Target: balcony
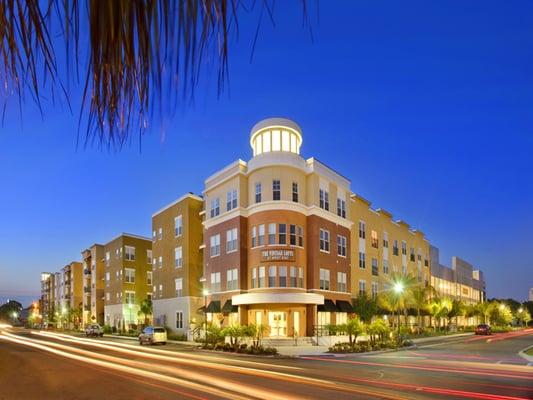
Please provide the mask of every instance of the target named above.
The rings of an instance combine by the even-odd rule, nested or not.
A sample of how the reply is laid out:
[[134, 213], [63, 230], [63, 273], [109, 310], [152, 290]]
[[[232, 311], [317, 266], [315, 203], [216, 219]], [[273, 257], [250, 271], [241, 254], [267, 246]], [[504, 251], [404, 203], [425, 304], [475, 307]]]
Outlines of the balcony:
[[86, 286], [85, 288], [84, 286], [84, 293], [91, 293], [91, 287]]
[[83, 271], [84, 275], [91, 275], [91, 270], [89, 268], [85, 268]]

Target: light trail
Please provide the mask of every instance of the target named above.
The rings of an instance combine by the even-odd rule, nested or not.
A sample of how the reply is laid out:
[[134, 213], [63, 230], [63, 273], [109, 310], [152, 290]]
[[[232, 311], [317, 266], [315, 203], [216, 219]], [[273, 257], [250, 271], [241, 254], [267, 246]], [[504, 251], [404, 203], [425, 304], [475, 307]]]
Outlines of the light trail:
[[229, 359], [216, 356], [206, 356], [198, 354], [193, 354], [195, 355], [185, 353], [146, 347], [112, 341], [95, 339], [81, 338], [70, 335], [43, 331], [31, 331], [32, 334], [38, 334], [58, 338], [64, 338], [80, 344], [89, 344], [100, 343], [109, 345], [115, 347], [120, 347], [128, 349], [132, 349], [140, 353], [144, 352], [171, 356], [174, 358], [179, 354], [180, 358], [185, 358], [192, 359], [196, 361], [200, 359], [208, 362], [219, 361], [225, 363], [246, 365], [262, 367], [266, 367], [285, 370], [302, 371], [303, 369], [299, 367], [279, 365], [274, 364], [243, 360]]
[[[503, 377], [514, 379], [520, 379], [533, 380], [533, 373], [525, 372], [523, 375], [520, 371], [516, 374], [508, 374], [493, 372], [487, 369], [477, 369], [473, 368], [469, 369], [461, 368], [456, 368], [433, 366], [422, 366], [410, 364], [390, 364], [375, 362], [367, 362], [351, 360], [329, 359], [310, 356], [300, 357], [304, 359], [314, 360], [362, 365], [391, 368], [408, 369], [413, 369], [427, 371], [431, 371], [453, 373], [460, 373], [474, 375], [480, 375], [484, 376], [488, 375], [492, 376]], [[506, 369], [513, 366], [505, 365]], [[495, 365], [492, 369], [497, 369]]]
[[419, 392], [423, 392], [446, 395], [489, 400], [528, 400], [528, 398], [508, 396], [504, 396], [477, 392], [465, 391], [454, 389], [450, 389], [409, 384], [405, 384], [392, 382], [387, 382], [380, 380], [346, 377], [343, 378], [354, 381], [400, 388], [412, 390]]
[[533, 331], [532, 329], [527, 329], [527, 330], [515, 332], [511, 332], [507, 334], [487, 339], [487, 343], [491, 343], [504, 340], [515, 338], [517, 337], [530, 335]]
[[[229, 394], [225, 392], [181, 379], [145, 371], [122, 365], [116, 365], [109, 362], [94, 359], [73, 354], [49, 347], [49, 346], [36, 343], [34, 339], [20, 339], [14, 335], [4, 333], [0, 335], [0, 340], [5, 340], [31, 347], [63, 357], [109, 369], [119, 371], [141, 377], [153, 379], [159, 381], [176, 385], [180, 385], [196, 391], [205, 392], [220, 397], [230, 399], [238, 399], [243, 400], [247, 398], [233, 394]], [[187, 397], [198, 399], [200, 397], [183, 392]]]
[[[84, 340], [83, 345], [91, 345], [97, 347], [101, 347], [119, 352], [125, 352], [132, 355], [169, 361], [176, 363], [186, 363], [189, 365], [207, 367], [205, 368], [215, 369], [258, 377], [279, 380], [296, 384], [301, 384], [312, 385], [324, 389], [336, 391], [340, 390], [345, 392], [361, 394], [388, 399], [403, 399], [407, 400], [411, 398], [402, 397], [397, 394], [392, 395], [388, 393], [373, 389], [345, 384], [338, 382], [328, 381], [309, 377], [293, 375], [286, 373], [271, 371], [257, 370], [229, 365], [219, 365], [200, 361], [196, 362], [189, 360], [181, 360], [175, 357], [171, 357], [123, 349], [118, 349], [108, 345], [101, 345], [97, 342], [85, 342]], [[76, 340], [69, 338], [62, 338], [56, 337], [57, 339], [76, 343]], [[47, 336], [49, 335], [38, 332], [31, 332], [36, 335]], [[283, 394], [281, 399], [290, 399], [287, 395]], [[43, 342], [49, 345], [53, 344], [58, 345], [57, 343]], [[271, 394], [264, 399], [273, 399]], [[64, 347], [71, 348], [68, 345]]]
[[[199, 382], [205, 381], [205, 373], [196, 373], [189, 370], [180, 369], [173, 367], [152, 364], [106, 355], [56, 343], [33, 339], [26, 338], [22, 340], [27, 340], [47, 346], [51, 346], [56, 348], [73, 352], [87, 356], [102, 359], [110, 362], [123, 364], [132, 367], [141, 368], [174, 374], [179, 373], [180, 377]], [[302, 398], [287, 395], [284, 393], [280, 393], [270, 390], [264, 390], [253, 387], [246, 384], [242, 384], [228, 379], [221, 379], [211, 376], [209, 378], [209, 384], [224, 389], [228, 389], [237, 393], [245, 393], [246, 395], [260, 399], [266, 398], [276, 400], [298, 400]]]

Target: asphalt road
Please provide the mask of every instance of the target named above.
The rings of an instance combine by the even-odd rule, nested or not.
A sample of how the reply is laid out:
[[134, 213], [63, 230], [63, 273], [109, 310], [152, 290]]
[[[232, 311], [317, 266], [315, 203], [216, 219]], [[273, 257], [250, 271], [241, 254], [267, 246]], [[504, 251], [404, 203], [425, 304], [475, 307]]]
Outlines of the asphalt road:
[[149, 346], [140, 347], [135, 342], [111, 339], [88, 339], [20, 330], [4, 331], [0, 335], [0, 400], [15, 399], [273, 399], [367, 399], [372, 398], [395, 399], [533, 399], [533, 367], [517, 355], [518, 351], [533, 344], [533, 331], [495, 335], [489, 337], [472, 337], [438, 340], [420, 346], [415, 350], [369, 355], [353, 355], [341, 357], [262, 358], [201, 351], [185, 345]]

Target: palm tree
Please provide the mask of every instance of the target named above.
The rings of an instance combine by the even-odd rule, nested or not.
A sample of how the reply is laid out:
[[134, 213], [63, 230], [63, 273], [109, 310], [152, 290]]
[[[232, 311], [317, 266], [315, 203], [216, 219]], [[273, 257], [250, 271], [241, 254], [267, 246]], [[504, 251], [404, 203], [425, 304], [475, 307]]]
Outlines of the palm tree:
[[[41, 98], [70, 97], [66, 89], [73, 73], [79, 81], [79, 71], [85, 81], [80, 116], [86, 123], [86, 144], [94, 140], [103, 145], [121, 147], [133, 132], [143, 133], [150, 124], [149, 120], [155, 110], [161, 118], [164, 112], [173, 110], [179, 100], [191, 101], [202, 69], [212, 63], [217, 70], [219, 95], [223, 89], [228, 75], [228, 50], [231, 37], [238, 32], [238, 17], [253, 8], [253, 3], [236, 0], [150, 0], [77, 1], [47, 0], [40, 1], [15, 0], [0, 2], [0, 41], [2, 45], [0, 56], [4, 80], [1, 84], [6, 96], [15, 93], [21, 102], [28, 91], [41, 110]], [[63, 40], [66, 56], [62, 66], [58, 60], [55, 47]], [[269, 16], [273, 15], [268, 1], [260, 2]], [[302, 8], [306, 19], [307, 7], [304, 0]], [[44, 89], [49, 89], [50, 95], [43, 94]], [[82, 64], [79, 60], [87, 60], [87, 64]], [[63, 80], [64, 71], [68, 72]]]
[[359, 319], [359, 318], [355, 317], [349, 319], [346, 324], [343, 324], [338, 328], [346, 332], [349, 337], [349, 344], [353, 347], [357, 341], [357, 337], [364, 332], [364, 326]]
[[144, 324], [147, 325], [149, 324], [149, 319], [148, 317], [153, 314], [153, 306], [152, 302], [150, 298], [147, 298], [141, 301], [139, 310], [138, 314], [140, 315], [144, 315]]
[[410, 305], [416, 309], [417, 315], [417, 321], [419, 328], [422, 328], [421, 310], [427, 309], [429, 301], [435, 292], [434, 288], [431, 286], [426, 286], [418, 285], [410, 290], [410, 296], [409, 301]]
[[488, 323], [489, 318], [491, 310], [491, 303], [487, 302], [481, 302], [476, 305], [476, 314], [480, 317], [481, 317], [484, 324]]

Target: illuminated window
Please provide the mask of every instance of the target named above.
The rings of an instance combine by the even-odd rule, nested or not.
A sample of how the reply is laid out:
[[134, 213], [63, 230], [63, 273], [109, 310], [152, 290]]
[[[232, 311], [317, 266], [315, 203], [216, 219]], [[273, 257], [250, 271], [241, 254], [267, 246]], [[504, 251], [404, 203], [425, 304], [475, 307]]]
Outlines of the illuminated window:
[[371, 233], [371, 246], [377, 249], [379, 246], [379, 242], [377, 232], [374, 230], [372, 230]]
[[267, 131], [262, 134], [263, 144], [263, 152], [270, 152], [271, 150], [271, 135], [270, 131]]
[[272, 151], [281, 151], [281, 132], [278, 130], [273, 130], [272, 133]]
[[284, 130], [283, 132], [282, 130], [282, 151], [290, 151], [290, 136], [288, 131]]
[[176, 297], [182, 297], [183, 295], [183, 280], [182, 278], [179, 278], [175, 279], [175, 291]]

